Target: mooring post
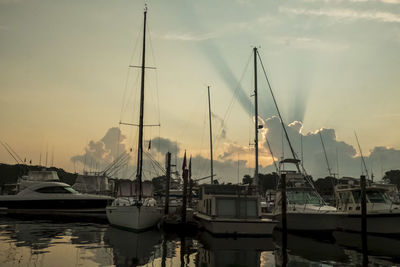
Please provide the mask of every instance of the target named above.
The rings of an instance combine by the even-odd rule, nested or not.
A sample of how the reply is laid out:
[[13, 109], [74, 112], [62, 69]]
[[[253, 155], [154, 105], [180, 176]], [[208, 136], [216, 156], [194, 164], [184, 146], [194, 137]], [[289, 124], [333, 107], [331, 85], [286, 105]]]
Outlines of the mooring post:
[[368, 266], [368, 257], [367, 236], [367, 210], [366, 189], [366, 177], [363, 175], [360, 176], [361, 197], [361, 232], [362, 244], [363, 262], [363, 266]]
[[282, 185], [281, 192], [281, 203], [282, 201], [281, 209], [281, 213], [282, 233], [282, 262], [282, 266], [286, 266], [287, 264], [287, 207], [286, 186], [286, 174], [282, 174], [281, 177], [281, 187]]
[[170, 185], [171, 167], [171, 153], [169, 152], [167, 152], [166, 157], [166, 192], [165, 203], [165, 207], [164, 214], [167, 215], [168, 215], [169, 211], [169, 203]]
[[183, 193], [182, 204], [181, 219], [182, 223], [186, 223], [186, 215], [187, 199], [187, 195], [188, 177], [188, 170], [186, 169], [184, 170], [183, 171]]
[[187, 190], [189, 190], [188, 201], [188, 206], [191, 207], [192, 207], [192, 201], [193, 193], [192, 195], [193, 185], [193, 181], [190, 177], [188, 178], [189, 182], [188, 180], [189, 185], [189, 189]]

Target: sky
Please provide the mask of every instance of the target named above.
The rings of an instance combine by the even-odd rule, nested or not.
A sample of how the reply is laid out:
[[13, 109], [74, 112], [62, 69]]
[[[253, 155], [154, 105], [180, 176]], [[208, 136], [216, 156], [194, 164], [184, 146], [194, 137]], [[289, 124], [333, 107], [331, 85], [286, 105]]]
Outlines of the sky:
[[[294, 1], [262, 0], [185, 0], [155, 1], [102, 0], [92, 1], [0, 0], [0, 141], [14, 150], [23, 159], [32, 160], [32, 164], [53, 165], [72, 172], [101, 171], [124, 153], [129, 160], [116, 174], [121, 177], [134, 177], [138, 127], [122, 125], [118, 122], [137, 123], [140, 80], [140, 69], [133, 67], [141, 64], [141, 40], [143, 32], [143, 13], [145, 2], [148, 8], [146, 60], [148, 68], [146, 74], [145, 123], [149, 125], [160, 124], [160, 127], [145, 127], [145, 148], [151, 147], [145, 154], [145, 178], [150, 179], [161, 171], [151, 163], [154, 159], [164, 166], [164, 153], [173, 152], [173, 160], [180, 168], [184, 152], [192, 156], [193, 176], [202, 177], [209, 175], [209, 136], [207, 86], [210, 86], [212, 114], [215, 170], [218, 179], [224, 182], [236, 182], [246, 174], [254, 174], [254, 77], [253, 46], [257, 48], [297, 156], [302, 159], [307, 172], [316, 178], [329, 175], [321, 143], [321, 136], [324, 141], [331, 170], [341, 176], [360, 176], [364, 171], [361, 166], [360, 152], [355, 138], [357, 134], [368, 171], [379, 180], [387, 170], [400, 169], [400, 87], [400, 0], [298, 0]], [[260, 172], [275, 171], [272, 157], [266, 142], [267, 137], [275, 160], [290, 156], [287, 143], [282, 138], [282, 130], [260, 62], [258, 62], [258, 83], [259, 123], [265, 127], [260, 130]], [[0, 163], [17, 163], [2, 146], [0, 150]]]

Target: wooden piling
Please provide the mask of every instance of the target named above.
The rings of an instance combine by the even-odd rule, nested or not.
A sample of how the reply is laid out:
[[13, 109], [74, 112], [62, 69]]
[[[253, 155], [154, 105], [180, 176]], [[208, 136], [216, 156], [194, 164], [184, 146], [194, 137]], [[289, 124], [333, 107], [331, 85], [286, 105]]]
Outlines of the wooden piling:
[[282, 266], [286, 266], [287, 262], [287, 206], [286, 185], [286, 174], [282, 174], [281, 177], [281, 203], [282, 201], [281, 209], [281, 213], [282, 233]]
[[362, 244], [363, 262], [363, 266], [368, 266], [368, 257], [367, 236], [367, 210], [366, 189], [366, 177], [363, 175], [360, 176], [361, 197], [361, 234]]
[[169, 202], [170, 186], [171, 168], [171, 153], [169, 152], [167, 152], [166, 157], [166, 187], [165, 206], [164, 213], [166, 216], [169, 212]]
[[183, 191], [182, 206], [181, 217], [181, 221], [182, 223], [186, 223], [186, 218], [187, 200], [187, 195], [188, 177], [188, 171], [189, 170], [185, 169], [183, 171]]

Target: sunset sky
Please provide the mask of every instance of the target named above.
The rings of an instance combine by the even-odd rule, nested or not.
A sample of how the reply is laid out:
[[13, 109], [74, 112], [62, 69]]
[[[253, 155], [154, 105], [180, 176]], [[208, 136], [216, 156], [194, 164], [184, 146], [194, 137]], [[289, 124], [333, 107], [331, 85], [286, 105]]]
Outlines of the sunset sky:
[[[198, 177], [207, 176], [209, 152], [207, 86], [211, 87], [216, 175], [223, 181], [236, 181], [247, 173], [253, 174], [253, 120], [253, 70], [252, 47], [257, 46], [283, 116], [298, 156], [302, 154], [307, 171], [316, 178], [328, 175], [318, 131], [322, 131], [331, 167], [342, 176], [359, 176], [361, 172], [359, 152], [354, 133], [356, 132], [369, 169], [379, 179], [385, 171], [400, 167], [400, 0], [298, 0], [294, 1], [264, 0], [181, 0], [148, 1], [147, 62], [153, 69], [147, 70], [145, 118], [147, 124], [161, 123], [161, 127], [145, 127], [145, 146], [153, 139], [149, 153], [163, 165], [165, 151], [179, 151], [178, 166], [185, 150], [193, 157], [194, 174]], [[47, 162], [68, 171], [101, 170], [119, 154], [132, 148], [130, 165], [136, 164], [137, 128], [128, 126], [118, 126], [119, 121], [138, 123], [139, 70], [128, 65], [140, 65], [144, 1], [128, 0], [65, 1], [53, 0], [0, 0], [0, 141], [11, 146], [20, 157], [36, 164], [44, 165], [47, 151]], [[259, 116], [265, 127], [260, 132], [260, 156], [261, 172], [272, 172], [272, 158], [264, 141], [267, 135], [275, 157], [288, 156], [286, 142], [282, 147], [282, 131], [264, 77], [259, 64]], [[14, 158], [1, 146], [0, 163], [15, 164]]]

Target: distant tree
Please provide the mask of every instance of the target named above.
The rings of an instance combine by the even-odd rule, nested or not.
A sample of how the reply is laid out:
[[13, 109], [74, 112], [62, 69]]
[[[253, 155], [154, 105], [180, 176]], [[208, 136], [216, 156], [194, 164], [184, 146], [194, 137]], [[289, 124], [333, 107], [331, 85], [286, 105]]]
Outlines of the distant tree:
[[242, 180], [242, 183], [245, 184], [251, 185], [253, 183], [253, 179], [250, 175], [246, 174], [246, 176], [245, 174]]
[[400, 170], [392, 170], [385, 172], [383, 179], [383, 180], [388, 182], [392, 184], [396, 184], [399, 189], [400, 187]]
[[270, 189], [276, 189], [278, 180], [279, 178], [278, 174], [275, 172], [271, 173], [265, 174], [259, 174], [259, 187], [262, 192], [265, 192]]
[[322, 195], [334, 195], [334, 186], [338, 183], [337, 179], [333, 177], [328, 176], [324, 178], [320, 178], [315, 181], [314, 184], [318, 192]]

